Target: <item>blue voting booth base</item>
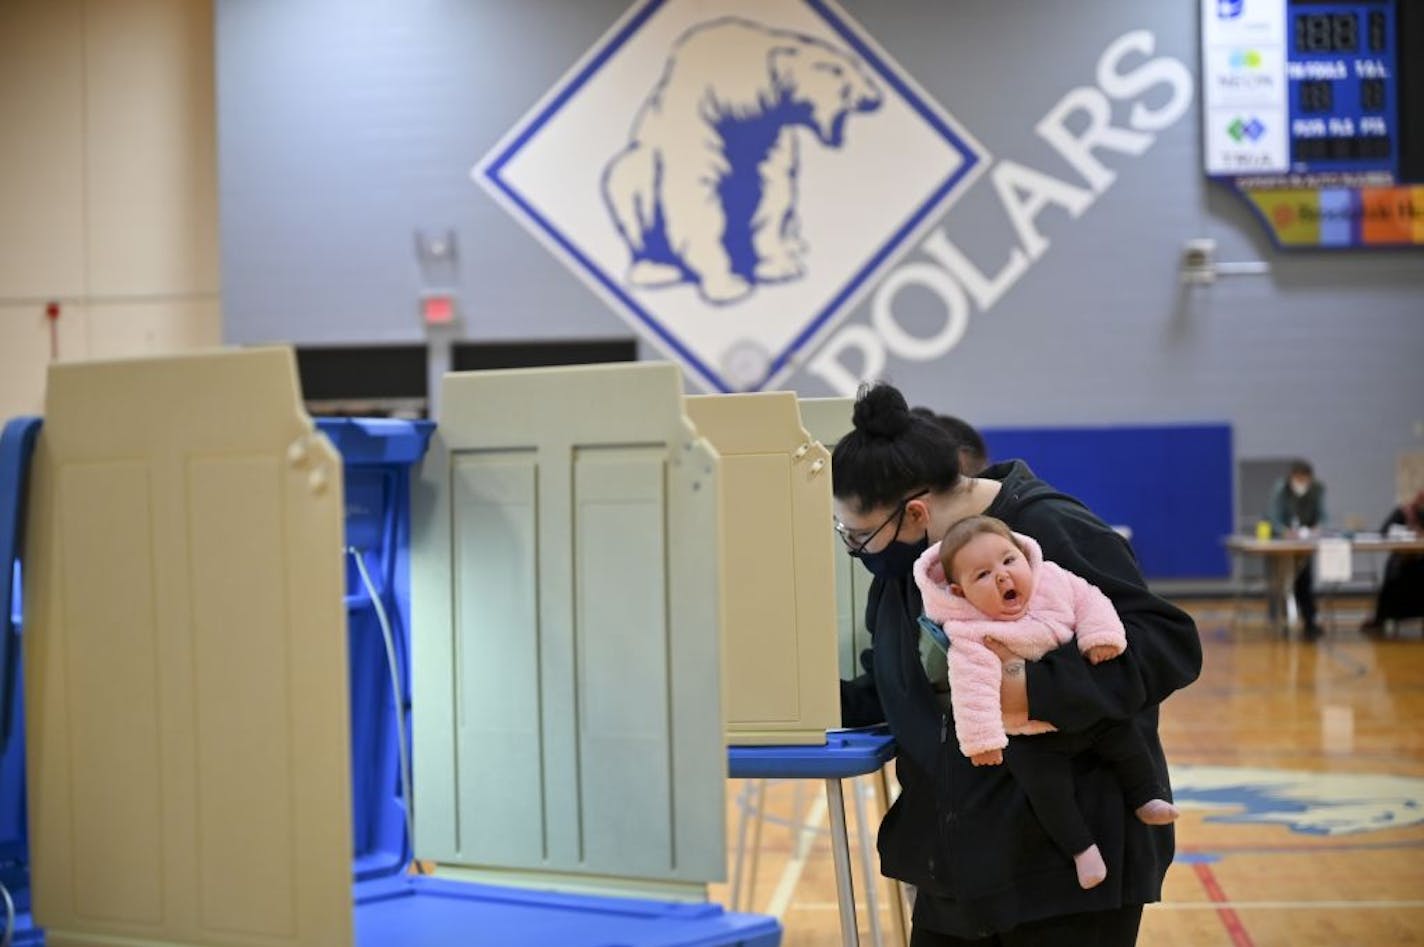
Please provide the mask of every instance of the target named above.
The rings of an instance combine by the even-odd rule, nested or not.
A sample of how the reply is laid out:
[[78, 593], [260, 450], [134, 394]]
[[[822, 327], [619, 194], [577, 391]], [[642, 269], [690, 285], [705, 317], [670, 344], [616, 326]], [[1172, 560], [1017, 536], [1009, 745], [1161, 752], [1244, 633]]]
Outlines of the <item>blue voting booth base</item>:
[[[323, 420], [317, 425], [344, 457], [351, 710], [356, 943], [362, 947], [451, 947], [473, 943], [543, 947], [778, 947], [782, 933], [774, 918], [728, 913], [719, 906], [555, 893], [457, 882], [409, 874], [411, 852], [398, 759], [397, 719], [409, 725], [409, 496], [411, 467], [424, 456], [434, 424], [377, 419]], [[0, 567], [4, 628], [0, 684], [6, 723], [0, 779], [0, 879], [13, 894], [19, 911], [11, 943], [30, 946], [44, 941], [29, 919], [28, 851], [25, 831], [23, 726], [19, 660], [19, 584], [25, 479], [40, 419], [18, 419], [7, 424], [0, 440]], [[399, 671], [401, 714], [397, 714], [379, 613], [354, 560], [359, 555], [391, 626]]]
[[556, 947], [776, 947], [781, 941], [780, 925], [770, 917], [728, 913], [715, 904], [690, 904], [559, 894], [406, 876], [357, 887], [356, 944], [408, 947], [450, 947], [467, 944]]

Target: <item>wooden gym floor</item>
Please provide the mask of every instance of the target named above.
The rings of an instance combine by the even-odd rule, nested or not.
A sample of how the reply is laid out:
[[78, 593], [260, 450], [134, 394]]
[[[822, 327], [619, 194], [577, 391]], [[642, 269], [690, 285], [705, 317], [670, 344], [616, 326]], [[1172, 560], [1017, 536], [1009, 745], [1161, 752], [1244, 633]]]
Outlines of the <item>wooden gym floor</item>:
[[[1163, 706], [1162, 731], [1183, 816], [1178, 825], [1178, 858], [1167, 876], [1164, 903], [1148, 907], [1139, 943], [1156, 947], [1329, 947], [1424, 944], [1424, 646], [1418, 622], [1406, 625], [1399, 640], [1364, 639], [1356, 630], [1369, 602], [1361, 599], [1335, 603], [1334, 626], [1319, 645], [1281, 639], [1264, 627], [1259, 599], [1237, 616], [1230, 601], [1184, 601], [1202, 632], [1206, 661], [1201, 679]], [[782, 916], [785, 947], [830, 947], [841, 943], [823, 794], [818, 783], [768, 782], [757, 879], [748, 908]], [[846, 791], [861, 943], [872, 944], [852, 787]], [[734, 780], [729, 786], [729, 838], [735, 845], [738, 817], [749, 804], [750, 784]], [[885, 944], [897, 946], [889, 910], [890, 885], [878, 877], [878, 924]], [[857, 781], [872, 836], [880, 817], [869, 777]], [[717, 886], [712, 897], [725, 905], [732, 901], [728, 886]]]

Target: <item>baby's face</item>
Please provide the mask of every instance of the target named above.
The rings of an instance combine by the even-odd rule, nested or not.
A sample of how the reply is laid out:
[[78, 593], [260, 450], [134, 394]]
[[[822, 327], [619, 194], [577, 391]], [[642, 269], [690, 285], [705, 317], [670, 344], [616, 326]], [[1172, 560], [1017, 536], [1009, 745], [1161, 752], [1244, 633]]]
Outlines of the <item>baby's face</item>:
[[1026, 612], [1034, 587], [1033, 573], [1026, 558], [1016, 545], [1002, 536], [992, 533], [980, 533], [958, 551], [953, 562], [951, 591], [961, 596], [993, 620], [1014, 620]]

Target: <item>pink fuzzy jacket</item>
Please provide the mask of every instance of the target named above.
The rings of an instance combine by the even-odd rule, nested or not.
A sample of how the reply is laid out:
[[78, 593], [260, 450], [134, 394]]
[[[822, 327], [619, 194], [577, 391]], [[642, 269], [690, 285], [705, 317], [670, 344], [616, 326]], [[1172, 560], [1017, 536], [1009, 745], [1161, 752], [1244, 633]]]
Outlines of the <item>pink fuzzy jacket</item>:
[[1052, 724], [1031, 720], [1027, 725], [1006, 730], [1000, 708], [1001, 661], [982, 641], [991, 636], [1020, 657], [1031, 661], [1076, 637], [1081, 652], [1101, 644], [1113, 647], [1118, 655], [1127, 647], [1124, 627], [1110, 600], [1094, 584], [1044, 558], [1039, 544], [1030, 537], [1015, 533], [1034, 574], [1034, 588], [1026, 614], [1012, 621], [990, 619], [965, 599], [952, 594], [940, 563], [939, 544], [934, 544], [918, 560], [913, 571], [922, 595], [925, 614], [942, 626], [951, 643], [947, 658], [952, 711], [961, 750], [966, 756], [1007, 746], [1007, 733], [1034, 734], [1054, 731]]

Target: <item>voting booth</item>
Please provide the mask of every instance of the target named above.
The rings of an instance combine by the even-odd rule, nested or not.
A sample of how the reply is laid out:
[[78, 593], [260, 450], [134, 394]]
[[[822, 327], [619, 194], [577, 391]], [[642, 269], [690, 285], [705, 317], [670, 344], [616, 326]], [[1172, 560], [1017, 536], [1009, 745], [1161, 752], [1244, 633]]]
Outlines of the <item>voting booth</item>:
[[723, 604], [727, 685], [727, 738], [733, 744], [824, 744], [826, 729], [839, 726], [839, 695], [836, 672], [834, 553], [826, 538], [831, 523], [830, 454], [803, 428], [794, 393], [773, 393], [689, 397], [690, 417], [722, 458], [724, 502]]
[[[405, 473], [423, 452], [429, 429], [406, 422], [324, 422], [320, 433], [301, 410], [291, 352], [284, 349], [52, 368], [43, 431], [24, 451], [5, 451], [1, 482], [13, 497], [27, 465], [32, 474], [23, 549], [24, 597], [25, 746], [29, 784], [34, 921], [57, 946], [121, 941], [179, 945], [459, 945], [476, 931], [492, 943], [561, 947], [733, 945], [775, 947], [781, 934], [772, 919], [725, 913], [719, 906], [659, 899], [558, 894], [413, 875], [404, 823], [410, 794], [399, 773], [397, 749], [406, 700]], [[723, 753], [713, 673], [710, 739], [719, 794], [711, 811], [720, 826]], [[508, 794], [537, 797], [542, 789], [505, 772]], [[708, 864], [684, 832], [678, 863]], [[702, 823], [679, 809], [671, 832]], [[33, 942], [34, 932], [20, 927], [15, 943]], [[697, 456], [696, 443], [683, 438], [677, 448]], [[623, 837], [630, 849], [641, 845], [641, 833]], [[496, 774], [503, 760], [483, 761]]]

